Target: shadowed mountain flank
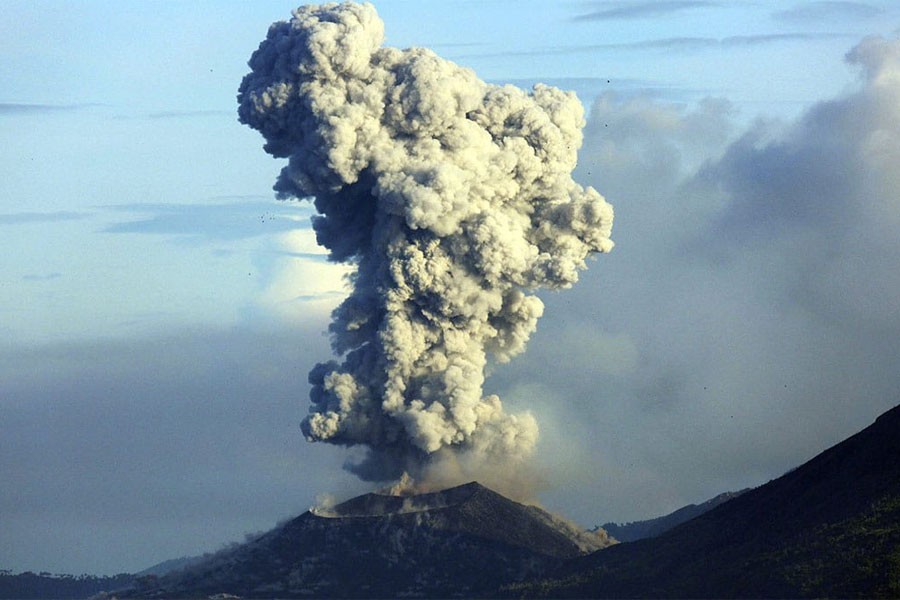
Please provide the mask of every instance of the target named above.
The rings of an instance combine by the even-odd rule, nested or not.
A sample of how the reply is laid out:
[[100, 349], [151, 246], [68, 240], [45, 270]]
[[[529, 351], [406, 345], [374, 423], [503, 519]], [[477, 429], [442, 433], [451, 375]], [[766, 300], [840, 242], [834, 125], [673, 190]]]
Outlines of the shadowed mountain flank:
[[654, 538], [621, 544], [570, 562], [556, 573], [556, 578], [522, 586], [512, 586], [506, 591], [513, 596], [580, 597], [900, 597], [900, 405], [883, 414], [872, 425], [779, 478], [723, 504], [701, 516]]

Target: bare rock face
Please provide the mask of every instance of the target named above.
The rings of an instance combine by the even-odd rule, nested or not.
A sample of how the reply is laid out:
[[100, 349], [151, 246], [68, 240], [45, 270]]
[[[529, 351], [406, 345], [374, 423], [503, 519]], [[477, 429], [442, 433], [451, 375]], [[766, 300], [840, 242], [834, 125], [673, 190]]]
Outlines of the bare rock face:
[[328, 510], [310, 511], [248, 543], [225, 551], [189, 569], [163, 577], [128, 595], [145, 598], [196, 597], [229, 594], [244, 597], [444, 597], [482, 595], [496, 590], [502, 585], [542, 576], [564, 561], [611, 544], [604, 533], [585, 532], [536, 507], [521, 505], [475, 482], [438, 492], [406, 497], [367, 493]]

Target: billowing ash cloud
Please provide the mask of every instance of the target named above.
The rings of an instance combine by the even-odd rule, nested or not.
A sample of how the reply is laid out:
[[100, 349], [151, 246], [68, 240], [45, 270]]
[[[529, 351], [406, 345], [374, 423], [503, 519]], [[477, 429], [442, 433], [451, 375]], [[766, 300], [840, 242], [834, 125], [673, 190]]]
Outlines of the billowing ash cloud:
[[406, 471], [422, 479], [430, 465], [464, 455], [469, 464], [515, 461], [528, 456], [537, 441], [538, 428], [531, 414], [508, 414], [497, 396], [481, 394], [487, 360], [503, 363], [522, 351], [544, 308], [534, 290], [572, 286], [590, 254], [611, 250], [612, 208], [595, 189], [578, 185], [570, 178], [582, 140], [583, 110], [574, 94], [538, 84], [531, 92], [485, 84], [471, 71], [442, 59], [429, 50], [383, 47], [383, 24], [372, 6], [347, 3], [300, 7], [289, 22], [275, 22], [249, 63], [252, 70], [239, 87], [239, 120], [264, 134], [266, 152], [289, 161], [274, 186], [280, 198], [312, 199], [318, 212], [313, 223], [318, 242], [330, 251], [330, 259], [355, 264], [352, 293], [334, 312], [330, 329], [333, 351], [343, 359], [315, 365], [310, 374], [312, 408], [301, 426], [308, 440], [368, 448], [367, 459], [348, 467], [364, 479], [389, 480]]

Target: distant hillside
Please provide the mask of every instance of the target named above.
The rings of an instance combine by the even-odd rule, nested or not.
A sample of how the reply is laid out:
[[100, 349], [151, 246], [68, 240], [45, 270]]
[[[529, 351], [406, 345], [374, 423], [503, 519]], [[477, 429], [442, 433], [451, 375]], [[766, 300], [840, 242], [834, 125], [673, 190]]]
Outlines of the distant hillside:
[[879, 417], [874, 424], [787, 474], [726, 503], [659, 536], [623, 544], [572, 561], [558, 571], [555, 579], [505, 588], [509, 596], [540, 597], [900, 597], [900, 406]]
[[737, 497], [750, 489], [749, 488], [735, 492], [725, 492], [700, 504], [690, 504], [663, 516], [651, 519], [620, 524], [609, 522], [600, 527], [619, 542], [629, 542], [657, 536], [681, 524], [699, 516], [727, 501]]
[[111, 577], [99, 577], [87, 575], [78, 576], [28, 572], [14, 574], [10, 571], [0, 570], [0, 599], [16, 599], [20, 600], [43, 599], [81, 599], [90, 597], [104, 591], [110, 591], [130, 585], [134, 577], [125, 573]]
[[584, 532], [538, 508], [516, 503], [478, 484], [472, 483], [440, 492], [409, 497], [368, 494], [348, 501], [327, 512], [308, 512], [249, 543], [222, 552], [184, 570], [167, 575], [142, 578], [141, 585], [118, 596], [147, 598], [204, 597], [225, 593], [245, 597], [433, 597], [485, 595], [496, 590], [499, 585], [544, 575], [564, 561], [610, 544], [604, 534]]

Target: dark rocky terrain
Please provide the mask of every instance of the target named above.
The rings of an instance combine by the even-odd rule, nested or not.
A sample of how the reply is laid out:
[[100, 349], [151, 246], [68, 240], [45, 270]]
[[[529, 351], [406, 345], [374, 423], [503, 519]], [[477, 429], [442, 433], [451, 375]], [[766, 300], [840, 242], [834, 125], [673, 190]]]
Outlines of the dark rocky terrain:
[[310, 511], [247, 544], [225, 551], [185, 570], [156, 578], [144, 578], [142, 585], [120, 595], [143, 598], [204, 597], [223, 593], [246, 597], [372, 597], [421, 596], [438, 597], [485, 595], [503, 585], [545, 575], [565, 561], [609, 544], [605, 534], [584, 532], [538, 508], [519, 504], [474, 482], [439, 492], [406, 497], [366, 494], [327, 510]]

